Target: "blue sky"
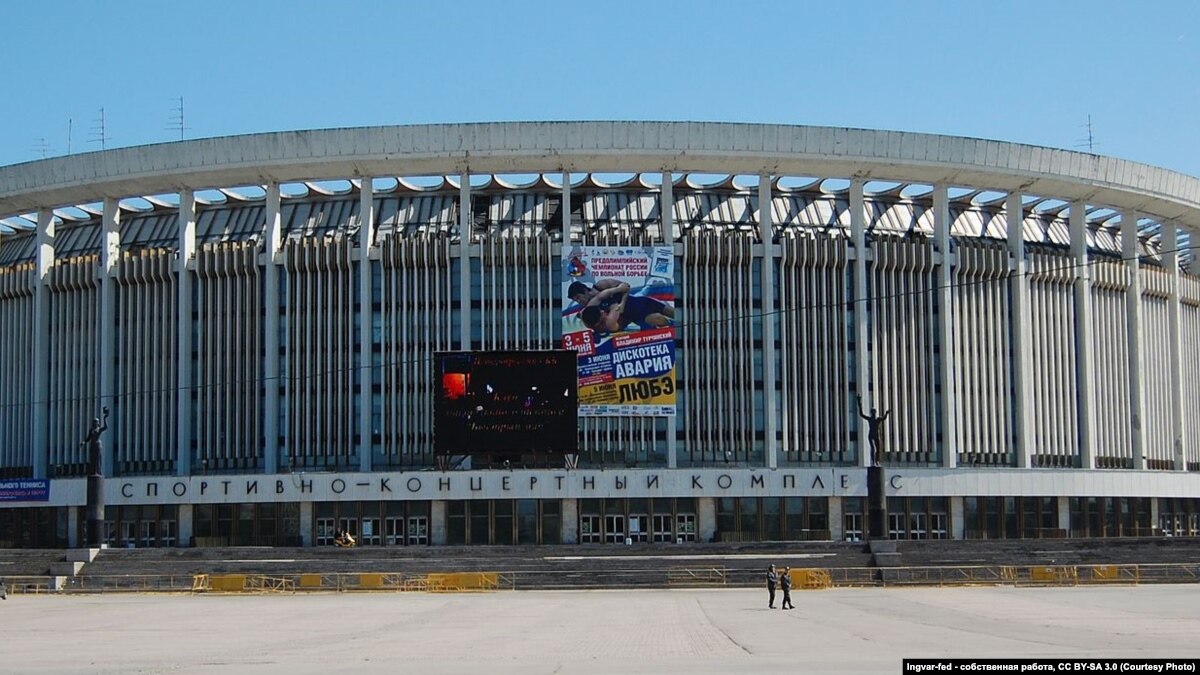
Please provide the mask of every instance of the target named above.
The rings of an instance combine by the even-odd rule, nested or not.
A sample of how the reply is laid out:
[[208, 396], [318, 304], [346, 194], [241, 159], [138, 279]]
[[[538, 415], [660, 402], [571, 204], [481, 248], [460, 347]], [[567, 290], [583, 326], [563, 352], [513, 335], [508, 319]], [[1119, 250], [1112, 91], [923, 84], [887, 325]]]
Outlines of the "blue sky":
[[0, 110], [0, 166], [67, 153], [69, 120], [73, 120], [72, 151], [99, 150], [97, 126], [103, 106], [108, 148], [177, 140], [177, 98], [183, 96], [188, 138], [295, 129], [438, 122], [534, 120], [692, 120], [807, 124], [942, 133], [1084, 150], [1090, 113], [1097, 152], [1200, 175], [1200, 4], [1192, 1], [1140, 2], [849, 2], [628, 0], [471, 2], [72, 2], [0, 0], [0, 24], [6, 27], [0, 74], [7, 100]]

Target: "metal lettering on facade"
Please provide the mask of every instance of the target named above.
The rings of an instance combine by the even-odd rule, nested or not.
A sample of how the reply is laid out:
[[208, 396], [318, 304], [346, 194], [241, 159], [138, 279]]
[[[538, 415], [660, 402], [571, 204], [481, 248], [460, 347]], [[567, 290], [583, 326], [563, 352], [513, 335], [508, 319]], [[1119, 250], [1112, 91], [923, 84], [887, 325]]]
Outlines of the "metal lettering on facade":
[[[324, 476], [299, 475], [274, 481], [274, 490], [260, 489], [260, 479], [220, 479], [221, 490], [210, 490], [212, 478], [130, 478], [112, 486], [109, 496], [113, 504], [284, 502], [308, 500], [379, 500], [390, 499], [421, 500], [505, 498], [558, 498], [651, 495], [673, 497], [717, 497], [739, 490], [762, 496], [793, 496], [799, 494], [818, 496], [862, 496], [865, 492], [864, 470], [857, 469], [763, 472], [759, 470], [711, 472], [636, 471], [611, 475], [601, 471], [577, 471], [578, 477], [569, 481], [570, 475], [529, 472], [480, 472], [464, 474], [462, 483], [446, 475], [427, 481], [418, 476], [398, 474], [372, 477], [359, 474]], [[899, 475], [891, 475], [888, 480], [891, 490], [901, 490], [904, 484]], [[397, 495], [392, 480], [402, 483], [404, 489]]]

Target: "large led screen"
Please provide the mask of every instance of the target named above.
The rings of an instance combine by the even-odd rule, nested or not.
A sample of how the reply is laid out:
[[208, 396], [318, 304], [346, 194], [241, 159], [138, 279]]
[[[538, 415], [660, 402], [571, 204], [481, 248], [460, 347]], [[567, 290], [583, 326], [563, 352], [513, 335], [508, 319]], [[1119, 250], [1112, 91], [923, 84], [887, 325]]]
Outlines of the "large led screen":
[[435, 380], [439, 385], [435, 406], [434, 443], [436, 453], [442, 455], [576, 453], [578, 444], [577, 431], [578, 403], [576, 384], [576, 352], [569, 350], [547, 351], [507, 351], [439, 352], [435, 354]]
[[563, 246], [562, 318], [564, 347], [579, 352], [579, 416], [669, 416], [675, 414], [676, 392], [674, 368], [674, 349], [676, 314], [674, 288], [674, 257], [671, 247], [611, 247]]

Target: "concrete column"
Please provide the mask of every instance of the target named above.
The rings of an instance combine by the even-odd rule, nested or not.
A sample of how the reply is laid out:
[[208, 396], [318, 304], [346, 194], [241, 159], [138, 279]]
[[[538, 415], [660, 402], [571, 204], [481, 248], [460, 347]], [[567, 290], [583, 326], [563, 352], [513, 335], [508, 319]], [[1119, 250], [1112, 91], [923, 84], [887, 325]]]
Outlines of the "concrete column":
[[460, 177], [459, 214], [460, 241], [459, 246], [460, 271], [459, 278], [461, 303], [459, 315], [460, 327], [460, 350], [470, 350], [472, 341], [471, 328], [471, 277], [470, 254], [472, 235], [470, 171], [464, 170]]
[[[280, 276], [277, 255], [281, 248], [282, 235], [280, 209], [282, 203], [279, 183], [273, 183], [266, 186], [265, 219], [263, 236], [264, 292], [264, 413], [263, 427], [264, 431], [264, 470], [268, 475], [279, 472], [280, 449], [279, 442], [280, 371], [279, 364], [280, 324], [279, 320], [280, 296]], [[302, 526], [302, 537], [311, 537], [311, 522], [306, 531]]]
[[191, 547], [191, 541], [194, 531], [194, 506], [191, 504], [179, 504], [177, 514], [177, 548], [187, 548]]
[[1058, 528], [1065, 531], [1070, 537], [1071, 522], [1070, 524], [1070, 498], [1061, 496], [1057, 498], [1058, 524]]
[[35, 240], [34, 311], [34, 366], [32, 376], [32, 466], [34, 478], [48, 478], [49, 363], [50, 324], [49, 319], [50, 292], [48, 282], [49, 269], [54, 265], [55, 233], [55, 219], [51, 209], [43, 209], [38, 212]]
[[1162, 534], [1159, 522], [1159, 504], [1160, 498], [1150, 498], [1150, 526], [1153, 533], [1157, 536], [1161, 536]]
[[1011, 361], [1013, 388], [1012, 408], [1013, 412], [1015, 463], [1018, 468], [1032, 468], [1033, 444], [1033, 421], [1037, 413], [1033, 400], [1033, 385], [1032, 362], [1030, 356], [1033, 345], [1030, 316], [1031, 310], [1028, 271], [1023, 232], [1024, 215], [1021, 194], [1013, 192], [1007, 196], [1006, 205], [1010, 275], [1009, 284], [1011, 301], [1010, 316]]
[[80, 547], [81, 543], [79, 540], [80, 525], [81, 519], [80, 514], [84, 507], [70, 506], [67, 509], [68, 520], [67, 543], [68, 548], [75, 548]]
[[697, 540], [700, 542], [709, 542], [714, 541], [717, 530], [716, 507], [716, 499], [712, 497], [696, 497]]
[[359, 418], [358, 422], [360, 463], [359, 470], [365, 473], [372, 471], [373, 437], [372, 412], [373, 386], [373, 310], [371, 248], [374, 242], [375, 219], [372, 178], [364, 177], [361, 181], [358, 237], [359, 291]]
[[[176, 374], [178, 386], [176, 392], [177, 442], [175, 475], [180, 476], [190, 475], [192, 463], [192, 452], [191, 441], [192, 433], [193, 357], [193, 272], [196, 241], [195, 193], [191, 190], [182, 190], [179, 195], [178, 229], [177, 292], [177, 357]], [[180, 533], [180, 541], [185, 541]]]
[[1074, 284], [1075, 312], [1076, 383], [1078, 392], [1079, 452], [1082, 469], [1095, 468], [1094, 434], [1095, 422], [1094, 364], [1092, 343], [1093, 325], [1091, 307], [1091, 278], [1088, 253], [1084, 202], [1076, 199], [1069, 204], [1069, 222], [1071, 245], [1071, 257], [1075, 278]]
[[[868, 318], [869, 305], [867, 295], [867, 263], [869, 255], [867, 251], [864, 190], [864, 181], [860, 178], [853, 178], [850, 185], [851, 240], [854, 258], [853, 266], [854, 306], [854, 376], [858, 395], [862, 397], [862, 408], [869, 412], [873, 406], [873, 395], [868, 383], [870, 375], [868, 344], [870, 337]], [[857, 402], [850, 401], [853, 412], [851, 416], [856, 422], [858, 430], [858, 466], [867, 467], [871, 465], [871, 456], [866, 429], [858, 416]]]
[[570, 172], [564, 168], [562, 175], [562, 182], [561, 205], [563, 229], [562, 230], [562, 240], [564, 245], [570, 241], [571, 217], [571, 179]]
[[965, 539], [966, 524], [965, 519], [965, 501], [963, 496], [953, 496], [948, 498], [950, 537], [955, 540], [961, 540]]
[[767, 468], [775, 469], [778, 465], [777, 412], [776, 371], [778, 367], [775, 348], [775, 322], [778, 316], [775, 310], [774, 277], [774, 266], [775, 254], [771, 176], [760, 173], [758, 190], [760, 239], [762, 243], [761, 272], [761, 317], [763, 346], [762, 353], [764, 389], [765, 439], [764, 451]]
[[561, 499], [561, 539], [563, 544], [579, 544], [579, 524], [578, 499]]
[[1185, 449], [1188, 441], [1183, 423], [1183, 406], [1181, 334], [1180, 271], [1180, 262], [1178, 236], [1178, 229], [1173, 223], [1165, 222], [1162, 225], [1162, 258], [1165, 269], [1170, 278], [1168, 303], [1169, 331], [1169, 360], [1171, 416], [1174, 470], [1185, 471], [1187, 470]]
[[1132, 457], [1134, 470], [1144, 470], [1146, 466], [1146, 434], [1143, 425], [1145, 418], [1145, 404], [1142, 383], [1142, 285], [1140, 273], [1140, 257], [1136, 215], [1130, 211], [1123, 211], [1121, 215], [1121, 230], [1122, 252], [1129, 279], [1126, 295], [1127, 370], [1130, 389], [1130, 409]]
[[309, 501], [301, 501], [299, 504], [299, 526], [301, 542], [301, 547], [312, 547], [314, 544], [313, 538], [314, 532], [314, 518], [315, 506], [313, 502]]
[[432, 500], [431, 505], [429, 524], [429, 537], [430, 545], [435, 546], [444, 546], [447, 542], [447, 504], [445, 500]]
[[[100, 268], [100, 323], [99, 380], [100, 406], [115, 406], [116, 366], [116, 288], [116, 274], [120, 252], [120, 209], [118, 199], [106, 198], [103, 203], [102, 229], [99, 260]], [[112, 430], [105, 432], [104, 453], [101, 462], [103, 476], [114, 476], [116, 465]], [[118, 407], [117, 415], [124, 414]]]
[[[670, 246], [674, 252], [673, 232], [674, 226], [674, 211], [675, 199], [673, 193], [673, 177], [671, 171], [663, 171], [661, 179], [660, 210], [660, 217], [663, 234], [664, 244]], [[667, 453], [668, 469], [674, 469], [678, 467], [677, 445], [677, 423], [678, 417], [674, 416], [668, 419], [667, 426]], [[677, 298], [680, 290], [676, 288], [675, 293]]]
[[[940, 350], [939, 385], [940, 428], [942, 439], [942, 466], [952, 468], [957, 466], [958, 452], [956, 422], [956, 406], [953, 376], [956, 366], [953, 326], [953, 268], [956, 262], [952, 251], [951, 226], [948, 203], [948, 188], [944, 183], [933, 187], [934, 242], [940, 261], [936, 278], [938, 306], [937, 333]], [[931, 359], [938, 356], [931, 354]]]
[[829, 525], [831, 540], [836, 542], [844, 541], [845, 537], [844, 526], [844, 502], [842, 497], [838, 496], [832, 496], [828, 498], [828, 509]]

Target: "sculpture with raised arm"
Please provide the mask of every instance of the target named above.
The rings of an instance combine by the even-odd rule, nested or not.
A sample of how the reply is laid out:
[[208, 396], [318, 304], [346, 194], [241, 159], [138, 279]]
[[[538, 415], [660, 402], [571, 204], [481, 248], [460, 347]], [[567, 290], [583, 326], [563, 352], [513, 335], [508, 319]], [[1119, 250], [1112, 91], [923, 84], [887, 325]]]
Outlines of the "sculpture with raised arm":
[[881, 457], [882, 447], [882, 428], [891, 411], [887, 411], [881, 416], [877, 414], [877, 409], [872, 408], [870, 415], [865, 414], [863, 410], [862, 397], [858, 395], [858, 410], [860, 417], [867, 421], [868, 429], [868, 439], [870, 443], [872, 454], [872, 466], [879, 466]]

